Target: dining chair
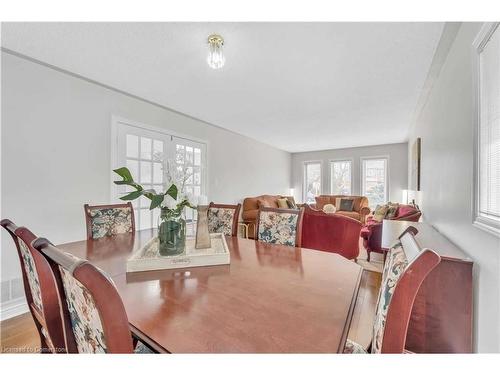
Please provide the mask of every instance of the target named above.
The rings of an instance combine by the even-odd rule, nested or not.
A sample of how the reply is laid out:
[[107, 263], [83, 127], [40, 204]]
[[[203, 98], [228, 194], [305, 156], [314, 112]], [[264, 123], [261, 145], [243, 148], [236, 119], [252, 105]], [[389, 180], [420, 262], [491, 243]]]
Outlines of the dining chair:
[[[32, 245], [43, 254], [51, 265], [58, 286], [66, 340], [67, 353], [134, 353], [134, 345], [127, 315], [123, 303], [113, 282], [105, 273], [87, 261], [65, 252], [57, 248], [44, 238], [37, 238]], [[141, 343], [135, 352], [151, 352]]]
[[415, 298], [422, 283], [430, 272], [440, 263], [441, 257], [435, 252], [427, 248], [421, 249], [414, 237], [418, 232], [416, 228], [409, 226], [401, 235], [398, 242], [390, 249], [383, 271], [381, 288], [379, 292], [372, 334], [371, 348], [367, 350], [361, 345], [350, 340], [346, 342], [344, 353], [405, 353], [405, 344], [408, 327]]
[[18, 227], [10, 220], [4, 219], [0, 223], [10, 234], [15, 244], [18, 254], [21, 266], [24, 289], [28, 306], [40, 337], [40, 351], [43, 353], [66, 353], [63, 325], [60, 313], [60, 302], [57, 288], [50, 265], [43, 255], [31, 245], [36, 238], [34, 234], [26, 228], [22, 227]]
[[229, 236], [237, 237], [239, 215], [241, 207], [241, 204], [234, 205], [224, 204], [217, 204], [210, 202], [208, 210], [208, 227], [210, 233], [222, 233]]
[[256, 231], [257, 235], [257, 240], [260, 241], [269, 243], [300, 247], [301, 245], [302, 225], [302, 221], [304, 210], [286, 209], [279, 208], [261, 207], [258, 214], [257, 221], [257, 227]]
[[92, 205], [85, 204], [84, 207], [87, 230], [87, 239], [97, 239], [102, 237], [131, 232], [135, 233], [135, 223], [134, 212], [132, 204], [130, 202], [123, 204], [101, 205]]

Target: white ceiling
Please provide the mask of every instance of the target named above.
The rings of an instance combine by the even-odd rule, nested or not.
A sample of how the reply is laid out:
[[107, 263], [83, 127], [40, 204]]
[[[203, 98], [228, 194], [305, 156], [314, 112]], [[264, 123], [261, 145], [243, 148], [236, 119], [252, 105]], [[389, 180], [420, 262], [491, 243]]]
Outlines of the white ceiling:
[[[406, 140], [408, 128], [443, 28], [444, 23], [2, 23], [2, 46], [15, 51], [228, 129], [291, 152], [402, 142]], [[206, 37], [215, 31], [225, 38], [226, 65], [220, 70], [212, 70], [206, 63]]]

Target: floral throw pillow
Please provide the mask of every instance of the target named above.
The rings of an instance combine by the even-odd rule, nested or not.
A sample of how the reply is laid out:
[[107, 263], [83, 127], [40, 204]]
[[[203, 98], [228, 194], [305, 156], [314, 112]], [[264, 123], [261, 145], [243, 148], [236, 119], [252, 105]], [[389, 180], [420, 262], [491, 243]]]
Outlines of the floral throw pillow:
[[386, 218], [388, 219], [392, 219], [397, 216], [396, 215], [399, 207], [399, 204], [397, 203], [393, 203], [389, 202], [388, 205], [388, 209], [386, 213]]
[[388, 209], [388, 205], [377, 205], [373, 216], [372, 219], [378, 222], [381, 222], [385, 217], [387, 213]]

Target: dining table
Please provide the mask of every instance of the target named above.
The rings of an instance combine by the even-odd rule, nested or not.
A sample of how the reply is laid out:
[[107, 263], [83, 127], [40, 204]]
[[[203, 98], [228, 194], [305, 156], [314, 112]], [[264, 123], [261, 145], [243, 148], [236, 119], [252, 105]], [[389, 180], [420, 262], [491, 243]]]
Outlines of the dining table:
[[359, 289], [362, 272], [360, 265], [337, 254], [297, 247], [266, 243], [244, 238], [225, 236], [230, 255], [230, 264], [224, 265], [127, 273], [127, 260], [134, 252], [138, 251], [157, 233], [154, 228], [135, 232], [62, 244], [58, 248], [88, 261], [103, 271], [113, 280], [125, 307], [132, 334], [155, 351], [169, 353], [342, 353], [346, 341]]

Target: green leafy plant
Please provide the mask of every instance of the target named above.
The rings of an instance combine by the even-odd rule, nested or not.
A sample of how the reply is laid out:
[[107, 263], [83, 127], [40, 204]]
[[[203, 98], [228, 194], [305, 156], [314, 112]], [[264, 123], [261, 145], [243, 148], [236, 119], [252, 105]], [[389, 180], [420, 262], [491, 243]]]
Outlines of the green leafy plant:
[[[175, 183], [171, 183], [168, 189], [163, 193], [158, 193], [153, 189], [144, 189], [139, 183], [135, 182], [129, 169], [125, 167], [112, 170], [122, 178], [122, 180], [114, 181], [115, 185], [125, 185], [133, 187], [135, 191], [130, 192], [120, 198], [121, 200], [130, 201], [137, 199], [143, 196], [151, 200], [150, 210], [160, 207], [167, 209], [170, 215], [175, 216], [180, 215], [184, 207], [197, 208], [191, 204], [188, 197], [182, 196], [182, 192], [180, 192], [178, 187]], [[171, 199], [166, 199], [166, 197], [170, 197]]]

